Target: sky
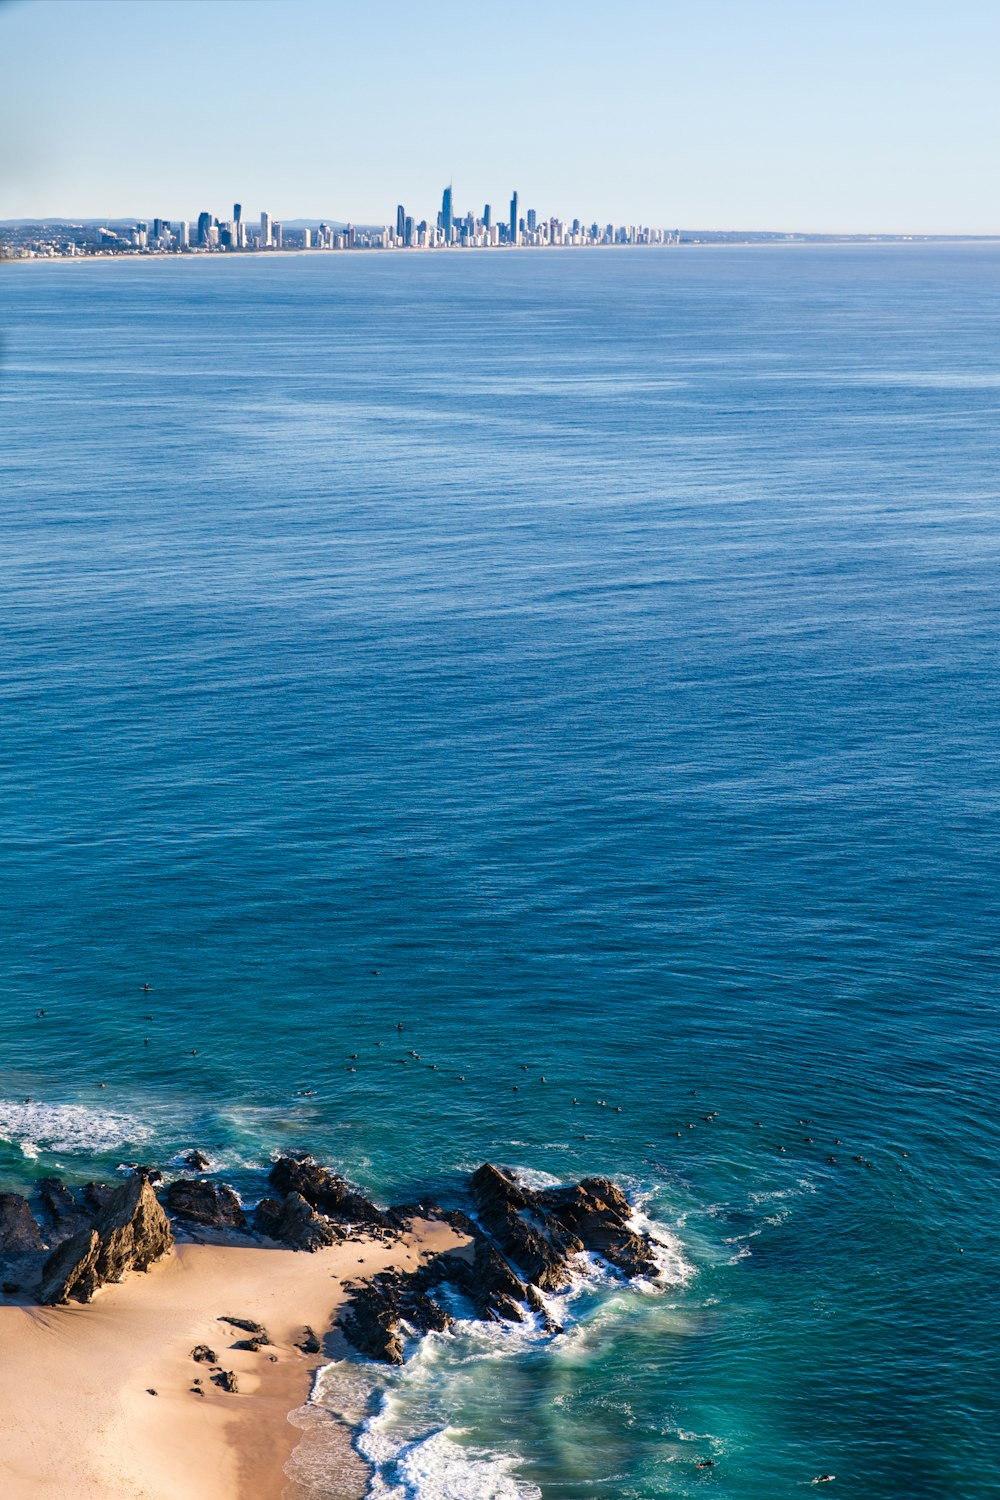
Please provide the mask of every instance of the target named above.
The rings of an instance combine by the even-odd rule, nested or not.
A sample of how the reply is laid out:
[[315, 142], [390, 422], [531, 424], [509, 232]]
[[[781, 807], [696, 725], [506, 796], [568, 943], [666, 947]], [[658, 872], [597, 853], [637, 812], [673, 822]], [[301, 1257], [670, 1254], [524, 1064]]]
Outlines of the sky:
[[247, 216], [389, 222], [399, 201], [418, 218], [436, 215], [443, 185], [453, 179], [457, 212], [504, 207], [513, 189], [540, 214], [688, 228], [839, 232], [1000, 233], [1000, 3], [975, 0], [462, 0], [0, 0], [0, 217], [194, 218], [204, 208], [225, 219], [238, 199]]

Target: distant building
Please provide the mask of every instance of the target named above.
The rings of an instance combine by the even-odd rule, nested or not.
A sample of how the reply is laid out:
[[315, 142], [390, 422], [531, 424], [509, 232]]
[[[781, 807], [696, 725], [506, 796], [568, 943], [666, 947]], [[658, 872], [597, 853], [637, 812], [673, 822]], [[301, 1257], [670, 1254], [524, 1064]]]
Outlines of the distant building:
[[176, 232], [177, 243], [180, 248], [188, 248], [189, 244], [189, 226], [188, 221], [182, 220], [177, 223]]
[[233, 223], [238, 224], [242, 222], [242, 205], [239, 203], [234, 203], [233, 212]]
[[275, 248], [279, 249], [283, 249], [283, 228], [281, 222], [274, 222], [272, 229], [272, 242]]
[[396, 214], [396, 236], [399, 241], [403, 241], [405, 237], [405, 231], [406, 217], [404, 205], [398, 204]]
[[196, 239], [197, 244], [203, 246], [209, 244], [209, 232], [212, 226], [212, 215], [207, 212], [201, 212], [198, 217]]
[[260, 244], [261, 248], [268, 248], [272, 246], [272, 221], [270, 215], [266, 212], [262, 212], [260, 218]]
[[492, 226], [492, 215], [491, 204], [484, 204], [483, 222], [485, 230], [489, 232]]
[[306, 227], [303, 231], [303, 249], [310, 249], [312, 245], [312, 230]]
[[515, 191], [512, 196], [510, 204], [509, 229], [510, 242], [515, 245], [520, 244], [520, 229], [518, 215], [518, 193]]
[[536, 211], [533, 209], [527, 211], [526, 220], [527, 230], [533, 234], [536, 229]]
[[451, 244], [453, 233], [453, 190], [450, 184], [444, 191], [442, 200], [441, 227], [445, 237], [445, 244]]

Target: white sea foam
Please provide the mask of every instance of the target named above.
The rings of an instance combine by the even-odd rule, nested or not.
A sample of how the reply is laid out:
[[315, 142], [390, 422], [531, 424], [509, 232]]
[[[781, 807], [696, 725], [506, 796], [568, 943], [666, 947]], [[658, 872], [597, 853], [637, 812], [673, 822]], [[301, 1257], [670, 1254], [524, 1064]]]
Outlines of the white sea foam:
[[[329, 1365], [318, 1374], [311, 1402], [326, 1416], [355, 1427], [355, 1447], [372, 1472], [368, 1500], [540, 1500], [540, 1490], [523, 1475], [518, 1455], [484, 1446], [475, 1439], [496, 1429], [486, 1418], [504, 1384], [499, 1375], [504, 1364], [549, 1348], [562, 1366], [589, 1359], [612, 1338], [619, 1323], [640, 1314], [643, 1295], [655, 1294], [661, 1317], [673, 1317], [663, 1291], [687, 1281], [693, 1272], [672, 1229], [647, 1214], [642, 1194], [634, 1192], [633, 1228], [651, 1237], [659, 1267], [656, 1277], [631, 1284], [598, 1256], [587, 1252], [571, 1258], [569, 1284], [558, 1293], [542, 1297], [546, 1314], [563, 1332], [552, 1334], [539, 1314], [529, 1312], [521, 1323], [479, 1321], [460, 1315], [450, 1332], [430, 1334], [409, 1343], [405, 1364], [392, 1369], [349, 1358]], [[307, 1462], [317, 1475], [324, 1465], [324, 1417], [312, 1424], [306, 1411], [300, 1423], [307, 1436], [289, 1473], [305, 1475]], [[558, 1185], [561, 1179], [535, 1169], [514, 1168], [516, 1179], [535, 1190]], [[331, 1447], [328, 1457], [334, 1468], [338, 1461]]]
[[517, 1477], [518, 1460], [512, 1456], [463, 1447], [456, 1439], [461, 1435], [453, 1429], [444, 1428], [433, 1432], [403, 1449], [392, 1462], [393, 1477], [387, 1480], [378, 1471], [368, 1492], [373, 1500], [438, 1500], [540, 1500], [541, 1490]]
[[80, 1154], [101, 1153], [145, 1142], [152, 1134], [152, 1128], [133, 1116], [117, 1111], [92, 1109], [83, 1105], [30, 1103], [0, 1100], [0, 1138], [17, 1145], [27, 1159], [35, 1159], [44, 1152]]

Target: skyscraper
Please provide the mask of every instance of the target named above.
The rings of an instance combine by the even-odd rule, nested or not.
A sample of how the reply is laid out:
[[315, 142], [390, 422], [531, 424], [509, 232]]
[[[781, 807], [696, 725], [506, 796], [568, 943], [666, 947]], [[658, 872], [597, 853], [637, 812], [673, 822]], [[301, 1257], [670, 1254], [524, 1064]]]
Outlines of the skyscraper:
[[204, 245], [208, 244], [210, 238], [209, 234], [212, 224], [212, 215], [207, 212], [201, 212], [198, 218], [196, 240], [199, 245]]
[[492, 214], [491, 205], [487, 203], [484, 207], [483, 221], [484, 227], [488, 232], [491, 229], [492, 225]]
[[396, 235], [398, 240], [403, 240], [405, 236], [406, 215], [404, 206], [401, 204], [397, 206], [396, 221]]
[[239, 203], [234, 203], [233, 214], [233, 222], [238, 225], [242, 219], [242, 205]]
[[518, 195], [515, 190], [510, 203], [510, 213], [509, 226], [510, 242], [515, 245], [520, 244], [520, 231], [518, 217]]
[[533, 209], [527, 211], [526, 220], [527, 228], [529, 232], [534, 233], [537, 221], [536, 216], [536, 211]]
[[182, 248], [188, 248], [189, 244], [189, 226], [187, 221], [183, 220], [178, 222], [176, 231], [178, 246]]
[[270, 215], [266, 212], [262, 212], [260, 218], [260, 240], [261, 248], [271, 247], [272, 243], [272, 223]]
[[442, 202], [442, 227], [446, 245], [451, 243], [453, 231], [453, 193], [451, 183], [444, 190]]

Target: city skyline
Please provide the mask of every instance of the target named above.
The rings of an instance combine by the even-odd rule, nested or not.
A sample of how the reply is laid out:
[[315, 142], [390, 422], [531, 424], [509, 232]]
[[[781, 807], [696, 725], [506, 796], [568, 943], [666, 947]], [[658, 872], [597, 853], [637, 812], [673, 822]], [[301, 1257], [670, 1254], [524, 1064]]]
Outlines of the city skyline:
[[[625, 246], [661, 246], [679, 243], [679, 232], [642, 224], [539, 216], [534, 207], [521, 214], [519, 191], [513, 190], [506, 215], [498, 219], [487, 201], [480, 212], [455, 213], [453, 183], [444, 187], [437, 216], [416, 218], [401, 201], [383, 224], [365, 225], [342, 221], [284, 224], [263, 208], [255, 225], [244, 216], [242, 201], [233, 201], [231, 217], [221, 218], [206, 208], [192, 218], [157, 216], [132, 220], [89, 220], [79, 224], [29, 221], [19, 233], [15, 224], [0, 228], [0, 250], [8, 255], [61, 254], [101, 254], [369, 250], [427, 250]], [[54, 236], [34, 235], [32, 230], [57, 229]]]

